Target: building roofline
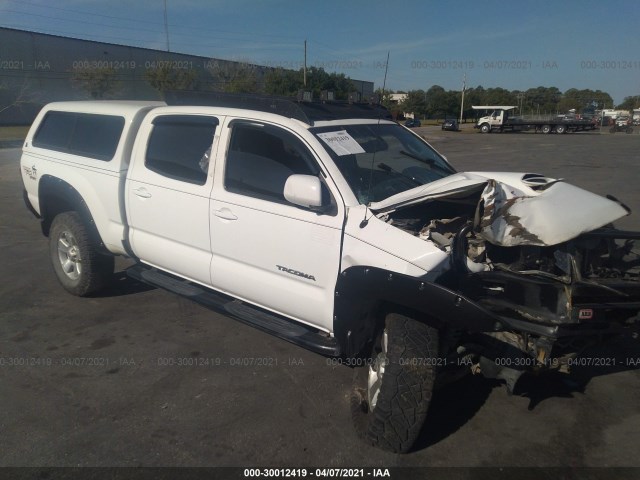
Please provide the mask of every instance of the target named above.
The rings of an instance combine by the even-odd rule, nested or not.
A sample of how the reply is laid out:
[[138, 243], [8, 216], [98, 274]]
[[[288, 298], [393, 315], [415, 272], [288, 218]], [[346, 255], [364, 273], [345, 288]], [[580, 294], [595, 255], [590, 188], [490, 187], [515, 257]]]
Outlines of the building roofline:
[[[165, 55], [182, 55], [196, 58], [204, 60], [211, 60], [211, 59], [237, 63], [243, 63], [236, 60], [230, 60], [222, 58], [202, 56], [189, 53], [173, 52], [131, 45], [107, 42], [86, 39], [70, 36], [66, 36], [40, 32], [31, 30], [18, 29], [9, 27], [4, 27], [0, 26], [0, 30], [6, 30], [16, 32], [39, 35], [57, 38], [84, 42], [96, 45], [106, 45], [116, 47], [132, 48]], [[245, 62], [249, 65], [262, 68], [275, 70], [277, 68], [268, 66]], [[367, 80], [360, 80], [352, 78], [348, 78], [353, 81], [375, 83]]]

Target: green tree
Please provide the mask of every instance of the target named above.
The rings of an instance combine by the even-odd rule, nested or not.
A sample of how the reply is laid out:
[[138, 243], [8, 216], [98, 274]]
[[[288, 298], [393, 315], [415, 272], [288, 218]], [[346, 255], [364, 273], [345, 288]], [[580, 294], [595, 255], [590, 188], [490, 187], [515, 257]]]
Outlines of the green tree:
[[265, 74], [264, 81], [264, 89], [266, 93], [273, 95], [291, 96], [296, 94], [299, 89], [302, 88], [303, 80], [299, 71], [289, 70], [281, 68], [275, 68], [277, 69], [272, 69]]
[[510, 91], [500, 87], [496, 87], [487, 89], [484, 93], [483, 104], [488, 105], [518, 105], [518, 100], [516, 94]]
[[159, 92], [163, 99], [166, 92], [174, 90], [192, 90], [196, 89], [198, 82], [197, 74], [195, 70], [191, 69], [177, 69], [173, 68], [169, 65], [162, 65], [157, 68], [147, 70], [145, 76], [148, 83]]
[[592, 103], [597, 106], [596, 108], [602, 109], [606, 108], [613, 107], [614, 104], [613, 99], [608, 93], [600, 90], [590, 91], [592, 90], [586, 90], [591, 94], [593, 98]]
[[111, 97], [121, 88], [121, 83], [118, 79], [116, 70], [108, 67], [98, 68], [86, 67], [88, 68], [75, 69], [71, 77], [72, 85], [76, 88], [83, 90], [93, 99], [102, 99]]
[[564, 92], [558, 106], [559, 112], [566, 112], [571, 109], [575, 109], [579, 113], [592, 113], [596, 109], [607, 108], [613, 106], [613, 101], [611, 97], [608, 93], [598, 90], [594, 91], [590, 89], [584, 89], [580, 90], [572, 88]]
[[560, 101], [559, 100], [558, 108], [560, 112], [566, 112], [572, 109], [574, 109], [579, 112], [588, 103], [579, 90], [575, 88], [572, 88], [566, 91], [565, 91]]
[[214, 86], [214, 90], [232, 93], [253, 93], [259, 91], [257, 76], [257, 67], [248, 63], [244, 63], [227, 61], [216, 61], [207, 69], [213, 80]]
[[302, 68], [298, 71], [287, 70], [280, 68], [272, 70], [265, 75], [265, 92], [270, 94], [292, 96], [297, 94], [298, 90], [305, 88], [312, 91], [315, 98], [319, 98], [322, 90], [330, 90], [334, 92], [337, 100], [346, 100], [350, 91], [354, 91], [355, 87], [349, 78], [342, 74], [333, 73], [329, 74], [322, 68], [312, 67], [307, 68], [307, 86], [304, 88], [304, 73]]
[[413, 115], [417, 117], [421, 117], [425, 115], [426, 111], [425, 94], [424, 90], [411, 90], [406, 93], [406, 96], [403, 101], [398, 104], [398, 106], [401, 112], [415, 114]]
[[394, 93], [392, 90], [379, 88], [375, 90], [374, 94], [378, 96], [380, 104], [389, 110], [390, 110], [397, 105], [392, 99], [392, 94]]
[[424, 90], [410, 90], [404, 94], [406, 95], [402, 101], [397, 103], [391, 110], [392, 114], [396, 113], [396, 117], [402, 114], [407, 113], [413, 114], [417, 118], [423, 117], [425, 113]]
[[623, 102], [615, 107], [618, 109], [623, 110], [631, 110], [640, 108], [640, 94], [635, 96], [629, 96], [625, 97]]
[[547, 114], [557, 113], [559, 110], [559, 104], [562, 94], [558, 88], [554, 87], [548, 87], [540, 86], [538, 87], [529, 89], [525, 92], [525, 102], [524, 113]]
[[471, 118], [478, 119], [478, 112], [471, 107], [476, 106], [484, 105], [484, 94], [485, 92], [483, 86], [478, 86], [476, 87], [471, 87], [466, 89], [465, 94], [465, 108], [463, 114], [463, 118]]
[[431, 118], [442, 118], [446, 115], [448, 107], [447, 106], [447, 97], [445, 89], [438, 85], [432, 85], [425, 93], [425, 98], [424, 98], [426, 114]]
[[443, 118], [458, 118], [460, 114], [461, 98], [461, 91], [451, 90], [447, 91], [443, 99], [443, 104], [442, 104], [444, 112]]

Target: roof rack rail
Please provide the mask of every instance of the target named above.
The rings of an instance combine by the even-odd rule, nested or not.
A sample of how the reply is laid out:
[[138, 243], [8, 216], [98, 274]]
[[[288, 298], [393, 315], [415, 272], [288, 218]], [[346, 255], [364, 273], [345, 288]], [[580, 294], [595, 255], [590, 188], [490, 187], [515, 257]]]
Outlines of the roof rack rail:
[[334, 101], [330, 102], [298, 102], [295, 98], [287, 97], [252, 94], [236, 94], [217, 92], [185, 91], [171, 91], [165, 93], [165, 100], [168, 105], [213, 106], [254, 110], [272, 113], [301, 121], [312, 126], [316, 121], [345, 119], [350, 118], [385, 119], [393, 119], [390, 113], [384, 106], [361, 103], [351, 103]]

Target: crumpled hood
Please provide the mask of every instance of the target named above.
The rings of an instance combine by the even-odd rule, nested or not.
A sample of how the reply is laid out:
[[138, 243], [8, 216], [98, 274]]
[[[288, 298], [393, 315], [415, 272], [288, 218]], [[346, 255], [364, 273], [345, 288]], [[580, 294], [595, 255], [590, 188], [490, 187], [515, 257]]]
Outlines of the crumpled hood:
[[399, 208], [421, 202], [426, 199], [431, 199], [443, 197], [452, 196], [458, 193], [471, 193], [472, 191], [481, 189], [490, 177], [486, 177], [476, 173], [471, 173], [463, 172], [454, 174], [415, 188], [398, 193], [379, 202], [373, 202], [368, 206], [372, 211], [381, 213], [395, 210]]
[[410, 205], [433, 199], [469, 195], [479, 191], [479, 200], [475, 217], [475, 229], [479, 236], [496, 245], [509, 246], [525, 245], [546, 246], [554, 245], [567, 241], [584, 233], [604, 226], [630, 213], [628, 209], [617, 202], [569, 184], [560, 179], [552, 179], [536, 174], [492, 172], [465, 172], [458, 173], [371, 204], [369, 208], [377, 213], [385, 213]]

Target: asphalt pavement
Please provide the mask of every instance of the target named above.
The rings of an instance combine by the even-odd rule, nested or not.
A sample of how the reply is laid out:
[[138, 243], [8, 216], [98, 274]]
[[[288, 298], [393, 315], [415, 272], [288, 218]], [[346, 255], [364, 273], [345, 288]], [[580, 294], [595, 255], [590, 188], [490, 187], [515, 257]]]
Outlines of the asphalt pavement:
[[[626, 337], [589, 355], [615, 359], [615, 365], [577, 367], [569, 378], [551, 376], [528, 379], [519, 395], [510, 396], [500, 383], [472, 376], [435, 393], [426, 424], [414, 451], [403, 456], [385, 453], [360, 443], [351, 425], [348, 400], [353, 372], [320, 356], [212, 312], [175, 295], [134, 282], [121, 274], [128, 262], [119, 260], [112, 288], [92, 298], [76, 298], [64, 292], [55, 279], [48, 257], [47, 241], [40, 233], [38, 221], [24, 207], [18, 166], [20, 151], [14, 148], [0, 149], [0, 466], [314, 466], [335, 467], [358, 466], [502, 467], [565, 466], [582, 467], [640, 466], [640, 342]], [[600, 194], [613, 194], [635, 212], [617, 223], [621, 228], [640, 230], [640, 139], [637, 135], [571, 134], [470, 134], [440, 131], [438, 127], [417, 128], [458, 170], [534, 172], [562, 178]]]

